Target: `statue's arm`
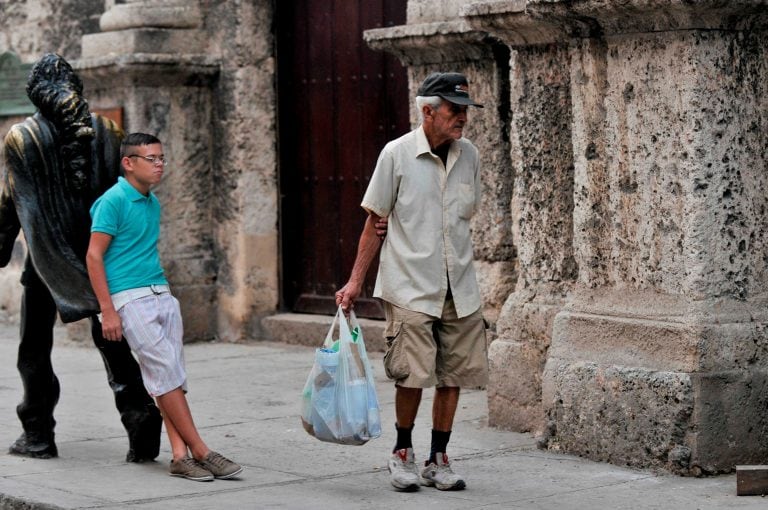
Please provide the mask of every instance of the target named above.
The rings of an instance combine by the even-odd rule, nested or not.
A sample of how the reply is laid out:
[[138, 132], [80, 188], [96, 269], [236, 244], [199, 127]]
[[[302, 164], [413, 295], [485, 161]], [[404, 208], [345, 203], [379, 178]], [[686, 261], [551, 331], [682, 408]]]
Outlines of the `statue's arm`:
[[12, 144], [10, 132], [6, 139], [0, 160], [2, 164], [1, 172], [2, 176], [0, 183], [0, 267], [5, 267], [10, 260], [14, 245], [20, 229], [20, 224], [16, 209], [12, 197], [11, 188], [10, 173], [11, 165], [18, 162], [18, 154], [15, 150], [16, 148]]

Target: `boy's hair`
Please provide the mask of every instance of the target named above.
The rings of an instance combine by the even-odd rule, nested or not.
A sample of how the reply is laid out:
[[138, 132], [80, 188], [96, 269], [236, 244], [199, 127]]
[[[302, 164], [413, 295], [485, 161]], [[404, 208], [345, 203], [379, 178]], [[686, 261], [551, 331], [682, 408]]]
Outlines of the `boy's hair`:
[[122, 140], [120, 150], [120, 158], [127, 156], [129, 152], [129, 148], [143, 145], [160, 144], [161, 142], [158, 138], [150, 134], [142, 133], [130, 133]]

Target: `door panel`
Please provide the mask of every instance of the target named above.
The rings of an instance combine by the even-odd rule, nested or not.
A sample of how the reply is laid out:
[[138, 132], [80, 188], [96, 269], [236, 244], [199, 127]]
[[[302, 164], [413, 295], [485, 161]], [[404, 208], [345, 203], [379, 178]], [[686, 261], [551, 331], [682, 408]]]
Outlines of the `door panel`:
[[[366, 216], [359, 205], [380, 151], [386, 143], [409, 130], [407, 78], [406, 71], [394, 57], [368, 49], [361, 37], [365, 29], [405, 24], [406, 0], [299, 0], [276, 3], [276, 26], [278, 73], [278, 102], [281, 205], [282, 305], [284, 309], [306, 313], [335, 313], [334, 291], [345, 283], [354, 262], [358, 241]], [[369, 272], [363, 294], [354, 307], [359, 316], [384, 317], [380, 303], [371, 298], [375, 276], [375, 263]]]

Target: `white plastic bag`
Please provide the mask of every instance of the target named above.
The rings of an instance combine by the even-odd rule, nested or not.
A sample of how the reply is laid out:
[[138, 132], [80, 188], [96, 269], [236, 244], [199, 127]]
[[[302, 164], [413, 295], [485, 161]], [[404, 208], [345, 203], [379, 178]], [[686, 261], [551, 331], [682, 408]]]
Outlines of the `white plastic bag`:
[[[305, 385], [302, 397], [302, 424], [309, 434], [323, 441], [349, 445], [361, 445], [381, 434], [380, 415], [372, 369], [366, 351], [361, 329], [353, 311], [348, 322], [340, 306], [321, 349], [316, 349], [314, 364]], [[339, 325], [339, 337], [335, 342], [333, 336], [337, 321]]]

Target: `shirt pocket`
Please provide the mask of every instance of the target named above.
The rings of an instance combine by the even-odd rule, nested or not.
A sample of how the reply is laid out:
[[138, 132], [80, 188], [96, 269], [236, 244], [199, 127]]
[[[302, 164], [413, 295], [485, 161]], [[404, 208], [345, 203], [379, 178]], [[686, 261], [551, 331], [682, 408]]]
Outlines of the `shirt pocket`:
[[475, 198], [474, 188], [472, 184], [464, 183], [459, 183], [458, 190], [457, 205], [458, 203], [458, 216], [463, 219], [470, 220], [474, 214]]

